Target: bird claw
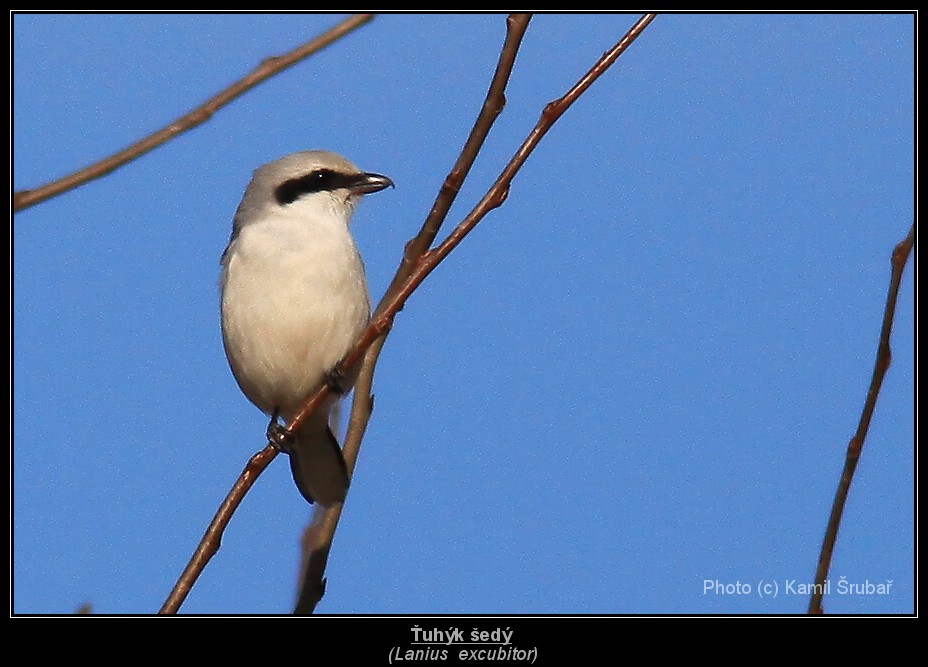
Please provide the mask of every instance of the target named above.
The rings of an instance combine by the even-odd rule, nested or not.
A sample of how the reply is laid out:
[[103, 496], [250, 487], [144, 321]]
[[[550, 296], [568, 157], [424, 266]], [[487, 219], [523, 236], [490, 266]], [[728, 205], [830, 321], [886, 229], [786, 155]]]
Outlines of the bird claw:
[[278, 414], [275, 412], [267, 428], [266, 435], [269, 443], [284, 453], [289, 453], [294, 439], [293, 435], [282, 425], [278, 421]]
[[337, 367], [327, 371], [324, 375], [324, 382], [334, 394], [343, 395], [347, 392], [345, 384], [345, 374]]

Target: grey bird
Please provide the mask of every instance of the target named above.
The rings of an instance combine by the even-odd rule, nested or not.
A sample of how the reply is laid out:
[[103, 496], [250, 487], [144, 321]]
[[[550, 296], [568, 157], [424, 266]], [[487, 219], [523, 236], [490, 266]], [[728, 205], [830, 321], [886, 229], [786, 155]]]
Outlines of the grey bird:
[[[339, 378], [330, 374], [340, 359], [353, 347], [370, 319], [370, 299], [363, 262], [348, 227], [360, 197], [394, 185], [386, 175], [363, 172], [345, 158], [329, 151], [305, 151], [289, 155], [256, 169], [235, 214], [231, 239], [221, 258], [221, 318], [224, 349], [234, 377], [247, 398], [270, 417], [269, 434], [276, 430], [278, 417], [289, 420], [307, 398], [327, 380], [343, 392], [353, 387], [357, 370]], [[329, 413], [339, 397], [334, 390], [327, 401], [285, 445], [296, 486], [307, 501], [329, 507], [346, 499], [349, 480], [341, 449], [329, 426]]]

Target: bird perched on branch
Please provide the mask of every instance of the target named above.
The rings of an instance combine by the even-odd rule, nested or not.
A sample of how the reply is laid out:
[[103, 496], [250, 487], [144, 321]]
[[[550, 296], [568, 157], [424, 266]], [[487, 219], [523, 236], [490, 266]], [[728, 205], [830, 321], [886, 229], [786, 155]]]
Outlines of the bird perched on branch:
[[337, 378], [330, 371], [355, 344], [370, 318], [370, 299], [363, 262], [348, 227], [360, 197], [394, 185], [386, 175], [363, 172], [342, 156], [326, 151], [306, 151], [289, 155], [256, 169], [235, 214], [231, 239], [221, 258], [221, 316], [224, 348], [234, 377], [247, 398], [270, 417], [269, 436], [280, 435], [277, 418], [290, 419], [312, 393], [328, 380], [337, 391], [291, 438], [278, 438], [289, 457], [294, 481], [306, 501], [327, 507], [344, 500], [349, 482], [342, 451], [329, 426], [329, 412], [339, 396], [354, 385], [357, 369]]

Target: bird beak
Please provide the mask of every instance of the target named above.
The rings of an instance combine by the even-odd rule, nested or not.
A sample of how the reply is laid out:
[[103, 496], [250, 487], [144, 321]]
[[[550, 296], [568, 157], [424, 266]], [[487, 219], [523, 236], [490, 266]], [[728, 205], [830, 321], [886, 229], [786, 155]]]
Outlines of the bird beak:
[[354, 181], [350, 183], [347, 187], [353, 194], [366, 194], [380, 191], [388, 187], [395, 187], [393, 182], [389, 177], [374, 173], [363, 173], [358, 175]]

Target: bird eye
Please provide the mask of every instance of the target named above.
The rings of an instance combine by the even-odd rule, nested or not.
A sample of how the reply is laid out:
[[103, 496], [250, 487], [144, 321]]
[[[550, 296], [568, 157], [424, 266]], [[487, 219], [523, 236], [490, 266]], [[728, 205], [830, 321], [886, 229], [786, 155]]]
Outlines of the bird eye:
[[336, 178], [337, 173], [329, 169], [320, 169], [312, 172], [306, 177], [314, 186], [318, 190], [327, 189]]
[[319, 169], [302, 176], [285, 181], [274, 190], [275, 198], [279, 204], [286, 205], [294, 202], [302, 195], [336, 188], [339, 176], [335, 171], [328, 169]]

